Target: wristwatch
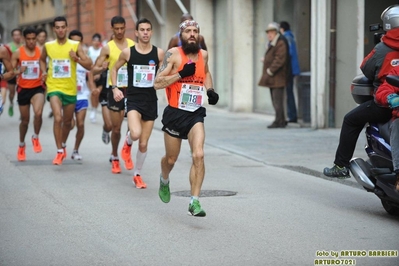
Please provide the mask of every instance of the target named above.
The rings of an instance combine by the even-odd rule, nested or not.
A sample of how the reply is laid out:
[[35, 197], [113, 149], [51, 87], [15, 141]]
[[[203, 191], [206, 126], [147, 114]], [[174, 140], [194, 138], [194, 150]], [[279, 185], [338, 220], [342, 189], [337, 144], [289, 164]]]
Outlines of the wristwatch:
[[111, 89], [112, 87], [112, 90], [119, 87], [115, 86], [117, 85], [112, 85]]

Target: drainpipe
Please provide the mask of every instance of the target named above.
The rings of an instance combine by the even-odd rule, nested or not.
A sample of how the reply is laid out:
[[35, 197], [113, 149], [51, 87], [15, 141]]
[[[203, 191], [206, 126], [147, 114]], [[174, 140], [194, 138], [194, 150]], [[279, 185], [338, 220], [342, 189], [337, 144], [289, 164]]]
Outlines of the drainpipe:
[[119, 11], [119, 16], [122, 16], [122, 0], [119, 0], [118, 6], [119, 10], [118, 13]]
[[335, 112], [336, 88], [336, 37], [337, 15], [337, 0], [331, 0], [331, 4], [330, 33], [330, 50], [329, 63], [330, 61], [329, 68], [329, 104], [328, 125], [329, 127], [334, 128], [335, 126]]

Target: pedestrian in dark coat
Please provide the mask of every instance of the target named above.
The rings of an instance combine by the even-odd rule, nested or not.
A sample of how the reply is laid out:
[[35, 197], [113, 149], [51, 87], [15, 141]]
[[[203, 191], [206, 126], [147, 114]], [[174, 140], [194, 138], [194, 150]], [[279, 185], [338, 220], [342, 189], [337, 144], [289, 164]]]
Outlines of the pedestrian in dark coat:
[[286, 122], [284, 108], [284, 99], [285, 87], [287, 83], [288, 74], [291, 72], [289, 57], [288, 43], [284, 36], [279, 33], [279, 24], [275, 22], [271, 22], [267, 27], [266, 31], [269, 42], [263, 60], [263, 70], [261, 78], [258, 85], [270, 88], [272, 102], [275, 110], [275, 119], [272, 124], [267, 127], [270, 128], [283, 128], [286, 126]]

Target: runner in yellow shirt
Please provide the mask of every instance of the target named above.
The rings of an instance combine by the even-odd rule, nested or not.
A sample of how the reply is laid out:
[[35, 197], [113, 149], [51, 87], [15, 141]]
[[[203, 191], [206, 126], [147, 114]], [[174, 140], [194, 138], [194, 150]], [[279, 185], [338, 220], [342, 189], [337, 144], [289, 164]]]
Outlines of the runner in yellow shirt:
[[[113, 32], [114, 38], [105, 45], [101, 50], [101, 52], [92, 70], [93, 75], [99, 74], [108, 68], [110, 71], [118, 60], [122, 50], [126, 48], [131, 47], [135, 44], [134, 41], [125, 37], [126, 23], [124, 17], [116, 16], [111, 19], [111, 25]], [[116, 174], [121, 173], [118, 154], [118, 147], [121, 136], [121, 126], [123, 121], [125, 110], [125, 100], [115, 101], [111, 87], [112, 84], [108, 74], [107, 79], [108, 89], [107, 106], [110, 111], [110, 115], [112, 124], [111, 142], [112, 146], [112, 154], [110, 160], [112, 164], [112, 173]], [[118, 72], [118, 80], [117, 84], [119, 89], [123, 92], [124, 96], [126, 96], [127, 80], [127, 64], [126, 64], [120, 68]], [[131, 159], [125, 162], [125, 168], [129, 170], [133, 169], [133, 163]]]
[[[66, 156], [66, 143], [71, 127], [71, 123], [75, 109], [77, 90], [76, 68], [77, 62], [89, 71], [93, 62], [84, 52], [82, 46], [79, 42], [67, 39], [67, 33], [68, 29], [67, 25], [67, 21], [65, 17], [56, 17], [53, 22], [53, 30], [56, 36], [55, 40], [50, 42], [46, 42], [40, 58], [40, 66], [42, 73], [42, 80], [47, 84], [47, 99], [49, 100], [54, 117], [53, 131], [57, 148], [57, 154], [53, 161], [54, 165], [61, 165]], [[48, 64], [45, 62], [48, 56]], [[46, 73], [47, 67], [49, 72]]]

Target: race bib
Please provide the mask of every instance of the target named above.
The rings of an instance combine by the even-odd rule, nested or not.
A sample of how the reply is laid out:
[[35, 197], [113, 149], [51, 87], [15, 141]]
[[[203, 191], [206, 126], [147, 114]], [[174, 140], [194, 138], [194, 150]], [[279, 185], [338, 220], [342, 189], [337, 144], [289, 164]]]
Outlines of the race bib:
[[52, 77], [55, 78], [70, 78], [71, 76], [71, 64], [70, 59], [54, 59], [52, 60], [53, 70]]
[[153, 87], [155, 74], [156, 66], [144, 65], [134, 65], [133, 68], [133, 86], [141, 88], [144, 88]]
[[204, 88], [203, 86], [188, 84], [183, 83], [181, 88], [179, 100], [179, 104], [178, 108], [184, 110], [188, 111], [193, 112], [202, 106], [204, 97], [203, 98]]
[[[119, 87], [127, 87], [128, 85], [128, 78], [127, 74], [128, 72], [127, 70], [127, 66], [123, 66], [118, 70], [117, 75], [117, 82], [116, 86]], [[109, 85], [110, 83], [111, 85], [110, 72], [108, 69], [107, 76], [107, 80], [109, 81]]]
[[39, 61], [37, 60], [35, 61], [23, 61], [21, 62], [21, 66], [25, 66], [26, 68], [24, 72], [22, 74], [22, 78], [24, 79], [31, 80], [38, 79], [40, 70]]
[[82, 90], [84, 85], [85, 85], [86, 81], [86, 71], [84, 70], [78, 70], [77, 73], [77, 90], [79, 94]]

